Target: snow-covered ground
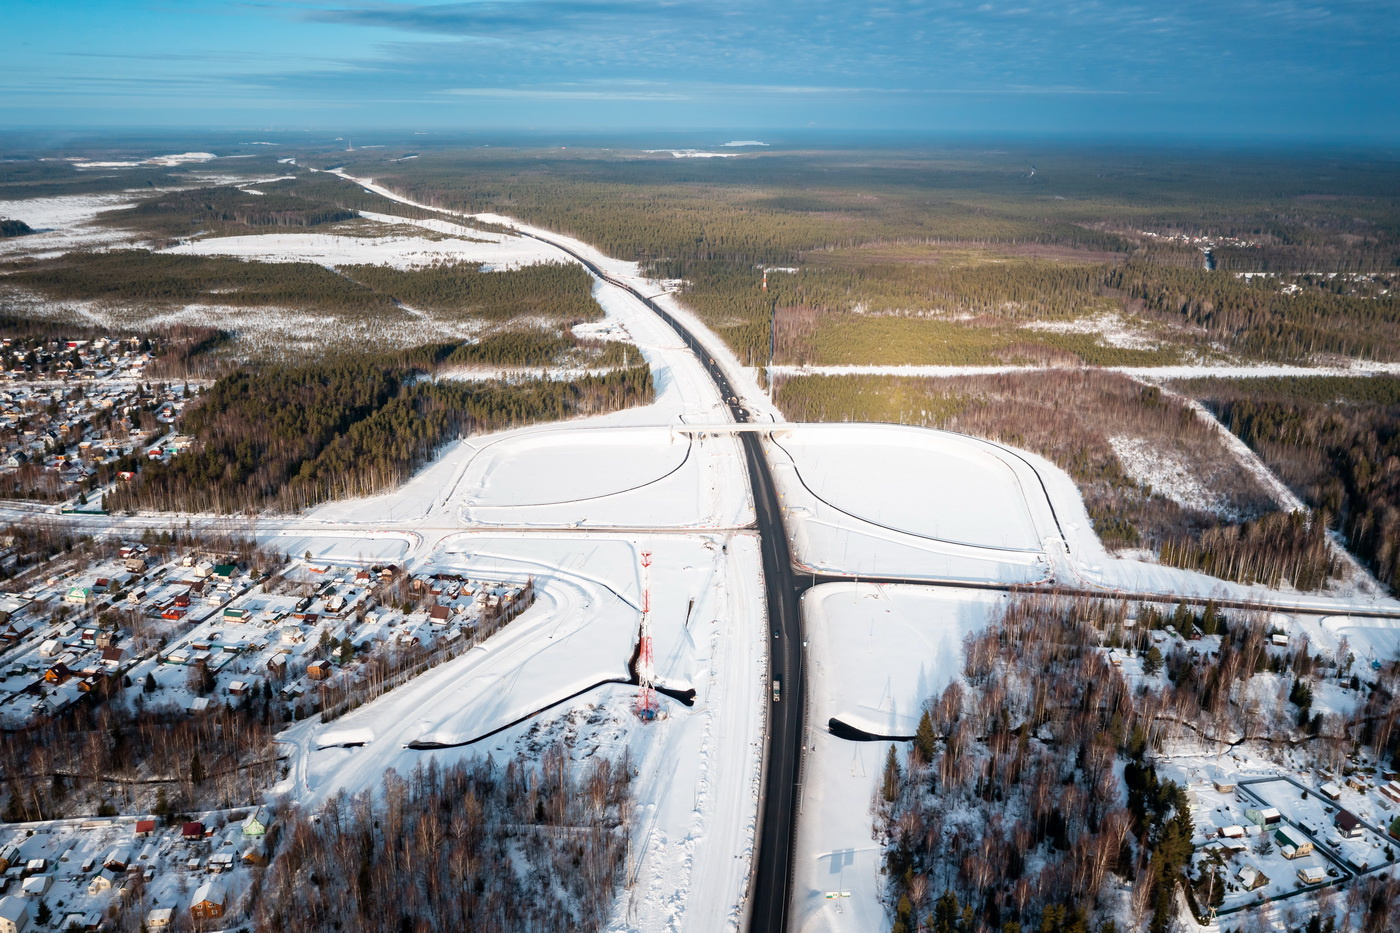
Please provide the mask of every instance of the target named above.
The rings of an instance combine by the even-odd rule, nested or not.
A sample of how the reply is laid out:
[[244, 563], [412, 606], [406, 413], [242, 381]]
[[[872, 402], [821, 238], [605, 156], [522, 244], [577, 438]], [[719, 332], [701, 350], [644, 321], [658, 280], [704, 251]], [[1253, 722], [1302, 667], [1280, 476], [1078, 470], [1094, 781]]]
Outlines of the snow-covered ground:
[[[487, 264], [493, 269], [513, 269], [521, 266], [560, 260], [557, 251], [542, 243], [524, 238], [470, 231], [468, 239], [461, 236], [432, 238], [395, 235], [378, 237], [349, 236], [324, 233], [285, 233], [206, 238], [185, 242], [162, 251], [174, 254], [227, 256], [271, 262], [312, 262], [328, 266], [363, 264], [386, 266], [403, 270], [464, 263]], [[387, 223], [413, 223], [405, 219], [381, 215]]]
[[1053, 513], [1034, 471], [1019, 457], [998, 445], [948, 432], [896, 425], [822, 424], [776, 432], [769, 449], [798, 563], [815, 571], [947, 580], [1033, 582], [1046, 578], [1045, 540], [1058, 534]]
[[485, 446], [465, 470], [455, 494], [469, 523], [485, 525], [512, 524], [591, 527], [734, 527], [754, 521], [749, 489], [734, 436], [696, 438], [665, 427], [626, 429], [585, 428], [519, 435]]
[[882, 843], [876, 838], [873, 802], [891, 741], [850, 741], [832, 735], [827, 728], [832, 717], [873, 734], [913, 735], [924, 702], [961, 675], [963, 636], [982, 629], [1006, 596], [982, 591], [862, 584], [825, 584], [809, 590], [803, 599], [803, 616], [808, 638], [808, 746], [794, 869], [793, 913], [796, 929], [806, 933], [860, 933], [887, 928], [888, 922], [883, 904]]
[[1150, 485], [1154, 494], [1158, 494], [1186, 508], [1221, 513], [1228, 513], [1228, 503], [1223, 496], [1212, 492], [1200, 478], [1192, 464], [1144, 438], [1125, 435], [1112, 435], [1108, 441], [1126, 474], [1137, 483]]
[[1097, 336], [1108, 346], [1133, 349], [1155, 349], [1161, 345], [1161, 340], [1141, 324], [1128, 321], [1116, 313], [1102, 313], [1097, 315], [1065, 321], [1040, 321], [1023, 324], [1021, 329], [1052, 333], [1092, 334]]
[[[764, 600], [756, 537], [735, 527], [752, 522], [753, 509], [733, 436], [691, 440], [672, 426], [724, 422], [729, 416], [699, 364], [671, 330], [625, 289], [600, 281], [593, 290], [611, 326], [632, 336], [652, 370], [658, 393], [652, 405], [561, 425], [541, 425], [455, 443], [402, 487], [382, 496], [326, 504], [291, 523], [267, 524], [261, 534], [278, 546], [323, 559], [367, 560], [392, 555], [412, 569], [514, 579], [532, 575], [539, 592], [537, 604], [484, 644], [322, 728], [310, 720], [283, 733], [297, 765], [282, 789], [315, 802], [338, 790], [375, 786], [387, 766], [407, 770], [421, 760], [515, 749], [553, 730], [585, 730], [574, 755], [629, 753], [636, 770], [632, 860], [612, 925], [613, 929], [732, 930], [742, 926], [756, 827], [766, 686]], [[663, 686], [697, 691], [694, 707], [664, 697], [665, 720], [643, 725], [629, 711], [636, 688], [601, 681], [625, 680], [638, 625], [639, 551], [650, 550], [657, 681]], [[405, 749], [409, 741], [468, 742], [507, 726], [489, 739], [459, 749]]]
[[95, 223], [97, 217], [104, 212], [131, 207], [154, 192], [149, 189], [102, 194], [73, 195], [6, 201], [0, 201], [0, 217], [23, 221], [35, 230], [34, 234], [18, 237], [0, 238], [0, 259], [30, 258], [49, 258], [77, 249], [103, 248], [127, 243], [131, 238], [131, 233]]

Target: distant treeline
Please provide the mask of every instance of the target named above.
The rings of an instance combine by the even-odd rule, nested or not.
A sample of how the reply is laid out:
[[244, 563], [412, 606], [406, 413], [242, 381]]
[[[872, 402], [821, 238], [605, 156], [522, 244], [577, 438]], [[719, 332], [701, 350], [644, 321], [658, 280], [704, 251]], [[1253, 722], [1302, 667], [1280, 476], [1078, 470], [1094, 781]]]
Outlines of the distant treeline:
[[1107, 270], [1103, 284], [1118, 291], [1158, 320], [1201, 328], [1213, 340], [1226, 343], [1232, 350], [1270, 359], [1306, 359], [1316, 354], [1335, 354], [1373, 359], [1396, 359], [1400, 352], [1400, 296], [1358, 297], [1314, 287], [1286, 293], [1277, 279], [1250, 279], [1198, 269], [1175, 269], [1135, 262]]
[[19, 220], [0, 218], [0, 238], [21, 236], [33, 233], [33, 229], [26, 223]]
[[202, 302], [243, 307], [318, 308], [360, 312], [394, 310], [392, 299], [311, 262], [278, 263], [247, 261], [229, 257], [182, 255], [135, 250], [115, 250], [107, 252], [71, 252], [57, 258], [9, 264], [3, 283], [37, 291], [51, 298], [166, 304]]
[[[1092, 365], [1170, 362], [1183, 351], [1292, 360], [1326, 352], [1392, 359], [1400, 346], [1394, 292], [1354, 296], [1315, 286], [1287, 294], [1278, 280], [1244, 282], [1230, 271], [1263, 269], [1290, 272], [1393, 271], [1400, 262], [1400, 195], [1392, 168], [1382, 161], [1317, 157], [1059, 150], [986, 152], [952, 148], [917, 152], [776, 153], [712, 160], [654, 159], [618, 152], [429, 152], [410, 162], [390, 163], [358, 153], [350, 167], [426, 203], [462, 210], [500, 212], [581, 237], [613, 255], [642, 262], [656, 276], [686, 280], [685, 297], [750, 365], [768, 359], [770, 298], [778, 297], [778, 319], [795, 318], [802, 327], [779, 329], [778, 363], [988, 363], [1004, 357], [1019, 335], [1031, 354], [1068, 353]], [[1147, 320], [1163, 351], [1111, 346], [1089, 334], [1015, 332], [1014, 323], [1097, 313], [1105, 309]], [[893, 244], [949, 251], [980, 249], [984, 260], [964, 265], [848, 255], [832, 270], [827, 253]], [[776, 294], [759, 293], [760, 266], [800, 266], [798, 277], [776, 276]], [[1205, 272], [1198, 243], [1170, 237], [1212, 237], [1217, 271]], [[1027, 250], [1060, 251], [1048, 262], [1026, 261]]]
[[109, 213], [106, 220], [123, 226], [166, 236], [182, 236], [228, 225], [252, 227], [308, 227], [348, 220], [357, 216], [355, 211], [329, 203], [278, 192], [252, 194], [231, 186], [221, 186], [171, 192], [143, 202], [133, 208]]
[[293, 511], [330, 498], [378, 492], [403, 480], [447, 441], [462, 435], [616, 409], [650, 401], [653, 392], [650, 371], [645, 366], [582, 377], [570, 382], [541, 379], [508, 383], [436, 381], [418, 378], [418, 371], [395, 360], [341, 359], [298, 367], [273, 366], [258, 370], [244, 369], [220, 379], [185, 415], [182, 429], [196, 437], [194, 448], [163, 463], [151, 463], [133, 483], [115, 489], [106, 499], [106, 508], [229, 512], [270, 507]]

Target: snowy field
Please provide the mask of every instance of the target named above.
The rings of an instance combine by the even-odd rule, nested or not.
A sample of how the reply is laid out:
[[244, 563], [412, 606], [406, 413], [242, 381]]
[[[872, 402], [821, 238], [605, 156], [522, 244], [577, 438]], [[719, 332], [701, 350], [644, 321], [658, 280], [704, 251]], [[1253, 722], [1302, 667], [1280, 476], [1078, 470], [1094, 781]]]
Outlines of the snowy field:
[[829, 734], [826, 723], [833, 717], [873, 733], [913, 735], [924, 702], [961, 675], [963, 636], [983, 628], [1006, 596], [978, 591], [864, 584], [826, 584], [808, 591], [803, 600], [803, 615], [809, 642], [808, 759], [795, 857], [793, 903], [794, 927], [804, 933], [861, 933], [888, 928], [888, 920], [881, 899], [885, 887], [881, 843], [874, 837], [872, 804], [891, 741], [851, 741]]
[[[489, 265], [493, 269], [512, 269], [527, 265], [561, 260], [557, 251], [537, 241], [516, 237], [505, 237], [473, 231], [470, 238], [448, 237], [431, 238], [395, 235], [373, 237], [315, 233], [262, 234], [208, 238], [189, 241], [162, 251], [179, 255], [214, 255], [273, 262], [310, 262], [331, 267], [360, 264], [385, 266], [403, 270], [468, 263]], [[412, 223], [405, 219], [393, 218], [392, 223]]]
[[132, 238], [130, 233], [98, 224], [95, 219], [104, 212], [132, 207], [141, 200], [157, 192], [151, 189], [103, 194], [74, 195], [7, 201], [0, 201], [0, 217], [23, 221], [35, 230], [34, 234], [18, 237], [0, 238], [0, 259], [9, 260], [21, 258], [49, 258], [77, 249], [102, 248], [125, 244]]
[[1035, 582], [1046, 577], [1045, 539], [1058, 535], [1055, 518], [1034, 470], [1009, 449], [965, 436], [925, 428], [866, 424], [806, 425], [778, 432], [768, 446], [799, 565], [821, 572], [975, 581]]
[[592, 527], [735, 527], [753, 522], [751, 496], [735, 437], [729, 436], [697, 438], [660, 427], [558, 430], [511, 437], [487, 446], [472, 459], [455, 492], [465, 521], [481, 525], [511, 524]]

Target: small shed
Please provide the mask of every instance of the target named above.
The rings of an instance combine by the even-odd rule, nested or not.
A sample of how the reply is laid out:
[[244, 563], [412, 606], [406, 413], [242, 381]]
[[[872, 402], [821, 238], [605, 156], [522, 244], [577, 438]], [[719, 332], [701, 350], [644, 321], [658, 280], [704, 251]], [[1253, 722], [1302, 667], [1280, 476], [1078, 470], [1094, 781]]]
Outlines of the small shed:
[[41, 897], [47, 893], [53, 881], [53, 876], [48, 874], [30, 876], [23, 881], [21, 890], [25, 897]]
[[1319, 788], [1319, 792], [1324, 796], [1331, 800], [1336, 801], [1341, 799], [1341, 789], [1335, 783], [1329, 782], [1325, 782]]
[[1252, 891], [1269, 883], [1268, 877], [1252, 865], [1244, 864], [1237, 871], [1236, 878], [1246, 891]]
[[165, 907], [167, 908], [155, 908], [149, 911], [146, 918], [145, 924], [147, 928], [152, 930], [169, 928], [173, 924], [174, 918], [174, 908]]
[[329, 661], [324, 659], [313, 662], [307, 666], [307, 674], [310, 679], [317, 681], [323, 681], [329, 678], [333, 671], [333, 667]]

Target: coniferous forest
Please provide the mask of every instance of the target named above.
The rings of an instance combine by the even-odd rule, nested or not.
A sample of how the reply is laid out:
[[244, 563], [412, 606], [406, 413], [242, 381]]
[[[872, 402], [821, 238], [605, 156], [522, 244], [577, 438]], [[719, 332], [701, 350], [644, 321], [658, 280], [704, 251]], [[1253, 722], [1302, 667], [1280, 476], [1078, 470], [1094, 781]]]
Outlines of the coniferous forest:
[[165, 463], [150, 463], [133, 483], [118, 488], [106, 498], [108, 510], [147, 509], [232, 512], [270, 507], [294, 510], [328, 499], [379, 492], [401, 482], [452, 438], [545, 420], [557, 420], [646, 403], [652, 396], [651, 371], [644, 366], [583, 376], [569, 382], [544, 378], [479, 382], [421, 378], [421, 371], [395, 360], [341, 360], [296, 367], [244, 368], [218, 380], [186, 415], [182, 427], [196, 439], [195, 447]]

